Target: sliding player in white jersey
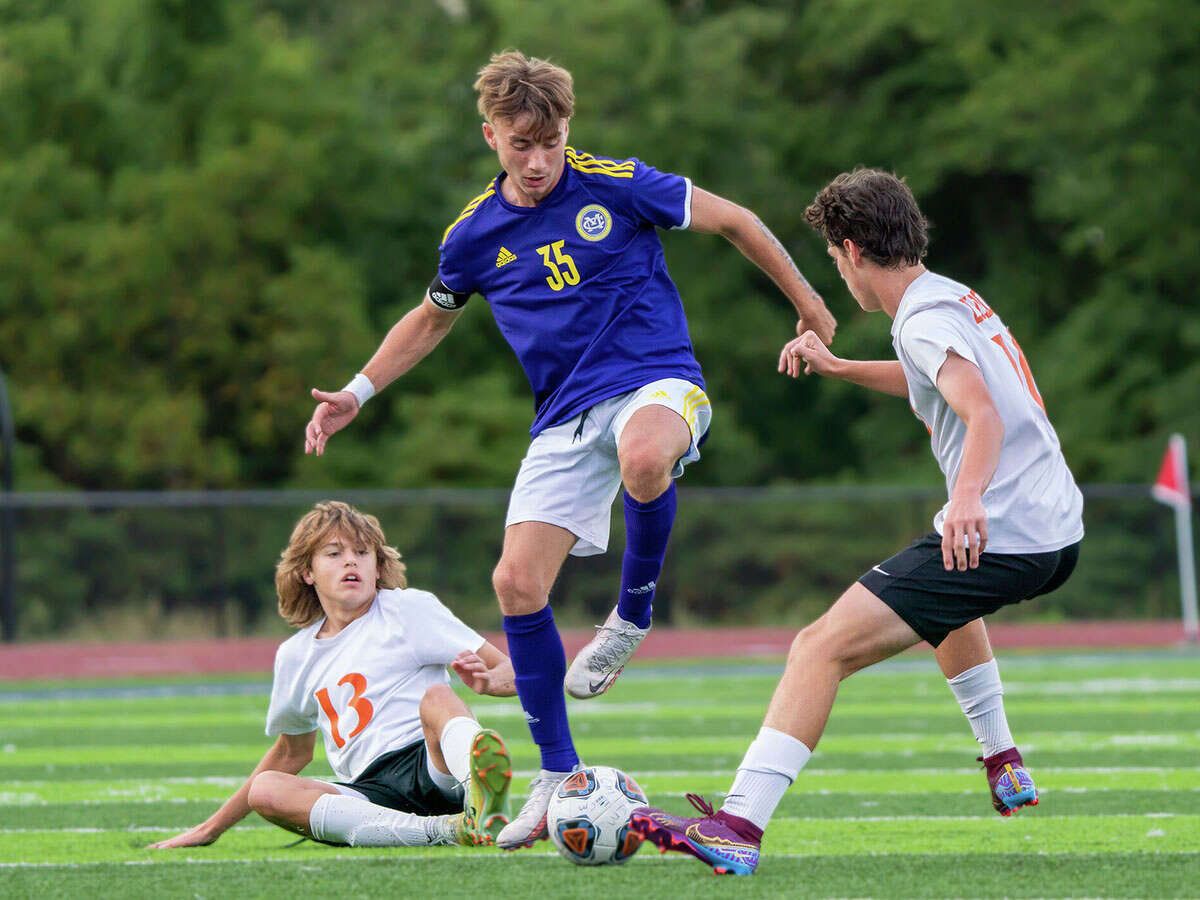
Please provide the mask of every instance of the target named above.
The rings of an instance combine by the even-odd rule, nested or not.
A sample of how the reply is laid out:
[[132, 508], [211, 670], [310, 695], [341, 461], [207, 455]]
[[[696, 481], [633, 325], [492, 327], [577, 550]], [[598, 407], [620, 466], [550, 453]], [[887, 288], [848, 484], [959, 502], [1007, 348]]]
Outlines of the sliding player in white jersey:
[[[415, 846], [490, 843], [509, 820], [507, 793], [512, 773], [507, 750], [496, 732], [482, 728], [450, 687], [447, 664], [477, 693], [504, 696], [516, 694], [509, 658], [458, 619], [431, 593], [407, 588], [399, 553], [387, 544], [377, 519], [340, 502], [320, 503], [298, 522], [276, 570], [280, 614], [293, 626], [303, 628], [278, 648], [266, 732], [278, 739], [240, 789], [204, 823], [151, 847], [164, 848], [210, 844], [252, 810], [281, 827], [326, 843], [360, 846]], [[332, 783], [297, 776], [312, 758], [318, 729], [322, 732], [326, 754], [339, 781]]]
[[1002, 607], [1056, 590], [1073, 572], [1083, 534], [1082, 497], [1067, 466], [1023, 353], [1002, 321], [975, 291], [924, 268], [927, 224], [907, 186], [892, 174], [861, 168], [839, 176], [817, 195], [805, 218], [825, 236], [830, 254], [854, 298], [867, 311], [883, 310], [894, 320], [891, 332], [899, 361], [855, 361], [836, 358], [813, 333], [804, 333], [784, 347], [778, 367], [792, 377], [814, 371], [906, 398], [930, 431], [933, 452], [945, 476], [949, 500], [934, 519], [935, 532], [873, 568], [848, 589], [821, 618], [798, 634], [760, 732], [745, 756], [722, 809], [715, 812], [700, 799], [701, 819], [685, 819], [648, 807], [634, 812], [633, 827], [662, 848], [691, 853], [720, 871], [751, 875], [757, 864], [762, 833], [782, 797], [812, 753], [824, 729], [841, 679], [926, 639], [937, 649], [938, 659], [982, 746], [994, 805], [1004, 814], [1037, 801], [1036, 789], [1012, 741], [999, 702], [1001, 685], [980, 618]]

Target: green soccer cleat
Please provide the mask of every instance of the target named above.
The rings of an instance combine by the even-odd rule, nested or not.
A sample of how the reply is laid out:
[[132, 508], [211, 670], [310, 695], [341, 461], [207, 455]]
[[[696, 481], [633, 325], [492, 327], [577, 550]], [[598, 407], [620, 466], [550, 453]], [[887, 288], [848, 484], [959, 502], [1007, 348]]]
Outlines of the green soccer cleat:
[[475, 846], [480, 843], [477, 833], [471, 825], [465, 812], [438, 818], [440, 819], [430, 843], [437, 845], [450, 845]]
[[492, 729], [483, 729], [474, 738], [470, 751], [470, 778], [465, 791], [463, 816], [466, 828], [473, 834], [475, 844], [493, 844], [498, 834], [511, 820], [508, 792], [512, 777], [512, 764], [506, 747], [500, 736]]

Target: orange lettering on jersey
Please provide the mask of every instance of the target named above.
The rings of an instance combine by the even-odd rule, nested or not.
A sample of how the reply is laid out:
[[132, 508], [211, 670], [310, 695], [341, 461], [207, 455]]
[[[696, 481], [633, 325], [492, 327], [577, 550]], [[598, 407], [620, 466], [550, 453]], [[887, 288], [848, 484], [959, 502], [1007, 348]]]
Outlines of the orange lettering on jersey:
[[358, 723], [346, 739], [341, 736], [339, 728], [339, 716], [332, 703], [328, 689], [322, 688], [314, 693], [329, 722], [331, 735], [335, 744], [339, 749], [345, 746], [346, 741], [362, 732], [373, 717], [373, 706], [363, 695], [368, 687], [365, 678], [359, 673], [351, 673], [344, 676], [337, 682], [338, 686], [351, 685], [354, 692], [348, 704], [358, 714]]
[[330, 724], [331, 735], [336, 746], [340, 749], [345, 746], [345, 741], [341, 736], [338, 727], [339, 717], [331, 702], [327, 688], [322, 688], [314, 693]]
[[958, 298], [958, 301], [963, 303], [971, 309], [976, 324], [979, 324], [988, 318], [994, 315], [993, 311], [983, 299], [972, 288], [967, 295]]
[[1015, 353], [1009, 350], [1005, 343], [1003, 334], [995, 334], [991, 339], [1005, 354], [1017, 375], [1018, 379], [1023, 381], [1031, 397], [1038, 406], [1045, 412], [1044, 402], [1037, 388], [1030, 368], [1023, 352], [1009, 330], [1008, 337], [1013, 346]]
[[354, 709], [358, 715], [358, 723], [354, 730], [347, 737], [352, 738], [359, 734], [367, 725], [373, 716], [373, 706], [363, 695], [366, 690], [366, 679], [359, 673], [349, 673], [338, 682], [339, 686], [349, 683], [354, 688], [354, 694], [348, 705]]

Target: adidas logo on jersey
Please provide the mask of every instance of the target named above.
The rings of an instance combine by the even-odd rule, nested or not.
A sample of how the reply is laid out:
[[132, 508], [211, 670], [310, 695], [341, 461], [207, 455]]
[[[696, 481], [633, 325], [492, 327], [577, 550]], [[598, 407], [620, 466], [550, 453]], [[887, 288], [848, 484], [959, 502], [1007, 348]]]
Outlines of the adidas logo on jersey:
[[516, 260], [517, 256], [506, 248], [502, 246], [497, 256], [495, 264], [497, 268], [501, 267]]

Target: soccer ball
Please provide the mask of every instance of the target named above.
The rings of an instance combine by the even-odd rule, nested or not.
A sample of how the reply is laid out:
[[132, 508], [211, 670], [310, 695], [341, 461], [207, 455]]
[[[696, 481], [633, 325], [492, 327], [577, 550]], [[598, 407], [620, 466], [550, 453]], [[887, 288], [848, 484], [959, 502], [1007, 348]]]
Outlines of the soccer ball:
[[561, 855], [576, 865], [597, 865], [626, 862], [642, 844], [642, 836], [630, 829], [630, 815], [634, 809], [647, 805], [646, 795], [634, 779], [614, 768], [606, 766], [593, 766], [573, 773], [562, 782], [551, 797], [547, 815], [547, 824], [551, 839]]

